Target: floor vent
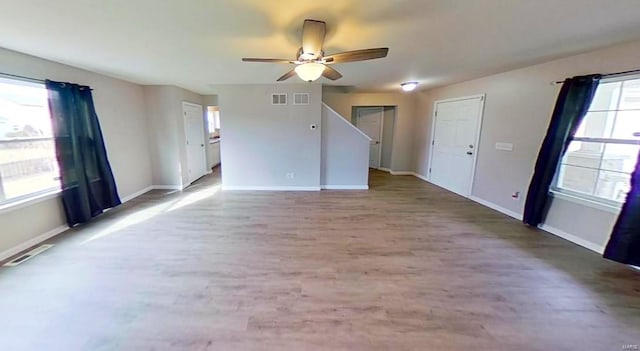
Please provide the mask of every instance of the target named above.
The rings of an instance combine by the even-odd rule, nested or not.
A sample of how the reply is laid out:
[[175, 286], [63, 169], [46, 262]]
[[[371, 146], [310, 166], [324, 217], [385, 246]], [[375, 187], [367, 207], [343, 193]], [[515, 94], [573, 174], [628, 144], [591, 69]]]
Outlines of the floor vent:
[[38, 247], [12, 260], [4, 264], [4, 266], [16, 266], [24, 262], [45, 251], [54, 246], [54, 245], [50, 244], [46, 244]]

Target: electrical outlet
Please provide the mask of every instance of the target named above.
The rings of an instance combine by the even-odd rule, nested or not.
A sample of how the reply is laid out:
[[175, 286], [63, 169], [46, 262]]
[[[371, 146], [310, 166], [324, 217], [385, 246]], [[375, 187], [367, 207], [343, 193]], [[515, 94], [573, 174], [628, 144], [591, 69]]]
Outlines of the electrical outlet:
[[289, 172], [285, 174], [286, 179], [294, 179], [294, 172]]

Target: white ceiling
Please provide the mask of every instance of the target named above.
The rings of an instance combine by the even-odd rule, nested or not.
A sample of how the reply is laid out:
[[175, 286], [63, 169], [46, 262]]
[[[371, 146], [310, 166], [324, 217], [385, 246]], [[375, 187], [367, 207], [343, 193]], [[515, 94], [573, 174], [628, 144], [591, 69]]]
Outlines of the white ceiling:
[[[142, 84], [172, 84], [204, 94], [213, 92], [210, 84], [253, 84], [272, 83], [290, 68], [286, 65], [241, 62], [241, 57], [295, 58], [302, 24], [305, 18], [326, 20], [328, 32], [324, 47], [326, 54], [373, 47], [390, 47], [390, 54], [386, 59], [334, 65], [345, 77], [334, 82], [321, 78], [322, 84], [354, 86], [361, 90], [381, 90], [398, 89], [400, 81], [417, 80], [425, 88], [487, 75], [593, 49], [640, 38], [640, 0], [339, 0], [335, 1], [281, 0], [181, 0], [0, 0], [0, 46]], [[295, 77], [285, 83], [301, 83]]]

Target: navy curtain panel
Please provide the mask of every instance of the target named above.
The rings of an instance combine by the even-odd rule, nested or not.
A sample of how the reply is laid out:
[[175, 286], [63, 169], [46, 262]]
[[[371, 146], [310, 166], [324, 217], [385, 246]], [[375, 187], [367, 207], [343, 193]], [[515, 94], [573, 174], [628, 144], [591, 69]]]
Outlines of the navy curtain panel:
[[570, 78], [565, 80], [558, 96], [548, 129], [537, 158], [533, 176], [530, 183], [525, 204], [523, 222], [532, 226], [538, 226], [543, 220], [546, 213], [549, 188], [554, 177], [560, 161], [586, 113], [591, 103], [599, 82], [601, 75], [589, 75]]
[[86, 86], [47, 80], [48, 99], [52, 120], [57, 158], [60, 169], [62, 192], [62, 199], [67, 221], [69, 226], [87, 222], [107, 209], [117, 206], [121, 203], [108, 159], [90, 88]]
[[613, 230], [611, 236], [604, 253], [604, 257], [615, 261], [636, 266], [640, 266], [640, 153], [637, 160], [636, 167], [631, 178], [631, 188], [627, 196]]

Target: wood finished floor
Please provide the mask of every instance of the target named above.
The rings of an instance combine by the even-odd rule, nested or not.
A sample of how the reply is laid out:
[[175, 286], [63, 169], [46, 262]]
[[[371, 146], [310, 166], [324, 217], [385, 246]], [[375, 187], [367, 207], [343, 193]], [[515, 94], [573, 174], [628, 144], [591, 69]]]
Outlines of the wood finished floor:
[[0, 269], [0, 350], [487, 350], [620, 350], [625, 344], [640, 345], [640, 272], [605, 260], [594, 253], [546, 233], [530, 229], [515, 220], [410, 176], [394, 176], [372, 171], [370, 191], [274, 192], [220, 192], [217, 175], [207, 177], [181, 194], [155, 190], [107, 213], [91, 224], [71, 230], [51, 241], [57, 246], [17, 267]]

